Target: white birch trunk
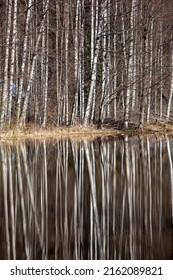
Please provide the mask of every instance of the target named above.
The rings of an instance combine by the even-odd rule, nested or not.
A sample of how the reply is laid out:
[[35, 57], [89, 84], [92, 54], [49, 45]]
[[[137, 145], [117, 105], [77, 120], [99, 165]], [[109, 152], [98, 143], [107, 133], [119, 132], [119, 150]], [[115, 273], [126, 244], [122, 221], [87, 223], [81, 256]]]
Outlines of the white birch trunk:
[[[151, 25], [151, 29], [150, 33], [151, 33], [150, 37], [150, 41], [149, 43], [149, 38], [147, 41], [147, 45], [151, 44], [150, 45], [150, 53], [148, 49], [149, 55], [147, 55], [147, 58], [149, 62], [148, 64], [149, 70], [149, 90], [148, 95], [147, 99], [148, 97], [147, 112], [147, 123], [151, 122], [150, 121], [150, 117], [151, 103], [152, 84], [152, 78], [153, 70], [152, 72], [153, 60], [153, 21], [152, 19]], [[148, 47], [149, 49], [149, 46]]]
[[85, 115], [83, 124], [86, 126], [89, 124], [91, 118], [91, 114], [93, 97], [94, 88], [96, 83], [97, 67], [98, 56], [99, 52], [101, 36], [103, 31], [104, 20], [103, 17], [105, 9], [107, 4], [107, 0], [106, 0], [102, 2], [101, 10], [100, 21], [98, 27], [98, 32], [96, 38], [95, 49], [93, 63], [92, 67], [91, 80], [90, 88], [88, 97], [87, 104], [85, 111]]
[[[124, 120], [125, 128], [128, 128], [129, 118], [130, 98], [131, 94], [131, 89], [133, 89], [132, 85], [133, 81], [133, 72], [134, 70], [133, 65], [133, 61], [134, 43], [134, 20], [136, 5], [137, 4], [137, 0], [132, 0], [131, 8], [130, 23], [131, 32], [130, 39], [129, 53], [128, 70], [128, 85], [126, 94], [125, 107], [125, 115]], [[134, 94], [132, 91], [132, 96], [135, 95], [135, 91]]]
[[[46, 81], [45, 79], [46, 63], [46, 29], [45, 24], [43, 27], [41, 41], [41, 56], [40, 60], [41, 60], [40, 70], [41, 78], [40, 76], [41, 82], [41, 118], [42, 124], [43, 126], [44, 112], [44, 104], [45, 88]], [[45, 0], [43, 0], [42, 3], [43, 7], [42, 8], [44, 12], [45, 4]]]
[[159, 116], [161, 121], [163, 113], [163, 97], [162, 99], [163, 95], [163, 66], [164, 68], [163, 63], [163, 24], [161, 20], [160, 25], [160, 116]]
[[33, 80], [35, 72], [35, 67], [38, 51], [38, 49], [40, 41], [42, 34], [43, 29], [45, 22], [45, 17], [47, 13], [49, 4], [49, 0], [47, 0], [45, 6], [45, 10], [43, 12], [43, 17], [40, 25], [40, 29], [38, 33], [37, 42], [36, 40], [35, 50], [31, 66], [31, 71], [30, 71], [28, 83], [26, 93], [22, 111], [20, 121], [20, 125], [25, 122], [27, 113], [27, 110], [29, 98], [31, 87], [33, 83]]
[[68, 101], [68, 86], [69, 81], [68, 76], [68, 61], [69, 53], [68, 55], [69, 49], [69, 2], [70, 1], [66, 0], [65, 7], [65, 41], [65, 81], [64, 96], [63, 113], [63, 123], [66, 125], [68, 125], [69, 121]]
[[19, 120], [21, 112], [21, 103], [23, 90], [24, 78], [26, 63], [28, 51], [28, 46], [29, 30], [30, 24], [31, 12], [31, 8], [30, 8], [33, 3], [33, 0], [29, 0], [27, 10], [26, 20], [25, 27], [25, 34], [23, 46], [23, 55], [22, 60], [20, 77], [19, 84], [18, 100], [17, 103], [17, 125], [19, 124]]
[[107, 7], [105, 7], [105, 9], [103, 13], [103, 36], [102, 47], [103, 51], [102, 55], [103, 59], [102, 66], [102, 89], [101, 106], [101, 122], [106, 116], [106, 108], [107, 86], [108, 86], [107, 81], [107, 50], [107, 36], [106, 32], [107, 22], [107, 15], [108, 17], [107, 11]]
[[[45, 127], [47, 120], [47, 106], [48, 90], [48, 71], [49, 55], [49, 11], [47, 11], [46, 20], [47, 25], [46, 27], [45, 34], [43, 31], [43, 35], [46, 35], [46, 40], [45, 44], [46, 42], [45, 57], [45, 80], [44, 97], [44, 101], [43, 114], [44, 112], [43, 117], [43, 124], [42, 122], [43, 127]], [[46, 4], [46, 0], [44, 4], [45, 6]], [[46, 6], [45, 7], [46, 9]]]
[[138, 14], [137, 7], [138, 3], [137, 0], [134, 4], [133, 9], [133, 19], [130, 20], [133, 20], [132, 25], [132, 33], [131, 37], [133, 38], [132, 46], [133, 50], [132, 65], [133, 70], [132, 75], [132, 110], [136, 109], [135, 108], [136, 101], [137, 95], [136, 96], [137, 91], [136, 89], [137, 67], [137, 45], [136, 40], [137, 42], [138, 33], [136, 32], [137, 20], [137, 12]]
[[76, 5], [75, 25], [74, 45], [74, 68], [75, 86], [75, 97], [72, 115], [72, 117], [71, 121], [72, 125], [76, 124], [76, 120], [78, 113], [78, 106], [79, 88], [79, 10], [80, 2], [81, 1], [77, 0]]
[[173, 50], [172, 50], [171, 65], [171, 80], [170, 91], [168, 103], [167, 109], [167, 113], [166, 116], [168, 120], [170, 116], [170, 114], [171, 107], [173, 92]]
[[[58, 113], [59, 118], [59, 122], [60, 126], [62, 124], [63, 116], [63, 98], [62, 100], [63, 92], [62, 94], [63, 86], [63, 57], [61, 54], [60, 59], [60, 67], [59, 84], [59, 98], [60, 96], [59, 103], [59, 115]], [[63, 51], [64, 43], [64, 28], [61, 33], [61, 40], [60, 53], [64, 52]]]
[[60, 13], [59, 8], [59, 0], [56, 0], [55, 9], [56, 7], [56, 87], [57, 103], [57, 120], [56, 122], [59, 127], [60, 124], [60, 99], [59, 82], [59, 17]]
[[[116, 32], [115, 32], [113, 38], [114, 42], [113, 40], [113, 47], [114, 51], [113, 62], [114, 75], [113, 82], [113, 96], [114, 94], [113, 113], [114, 119], [116, 119], [117, 113], [117, 104], [116, 100], [117, 96], [116, 89], [117, 91], [117, 37]], [[116, 30], [117, 11], [118, 5], [116, 0], [115, 5], [115, 12], [114, 25], [114, 29]]]
[[10, 35], [12, 19], [12, 0], [9, 0], [7, 6], [8, 4], [8, 18], [7, 23], [6, 40], [6, 47], [5, 56], [4, 73], [3, 87], [2, 100], [2, 108], [0, 122], [1, 128], [4, 124], [6, 119], [7, 113], [7, 109], [8, 91], [8, 65], [9, 61], [10, 43]]
[[82, 123], [84, 118], [84, 75], [85, 71], [84, 66], [85, 68], [85, 64], [84, 57], [85, 59], [84, 46], [84, 0], [82, 0], [81, 11], [81, 43], [80, 47], [81, 59], [81, 69], [80, 90], [80, 123]]
[[[18, 1], [16, 0], [14, 0], [14, 4], [13, 19], [13, 24], [12, 41], [11, 53], [10, 70], [10, 86], [9, 91], [8, 108], [8, 114], [7, 118], [10, 125], [11, 122], [11, 114], [12, 106], [13, 88], [14, 80], [15, 62], [15, 56], [16, 46], [17, 28], [17, 5]], [[16, 88], [16, 84], [15, 82], [15, 86]]]
[[107, 45], [107, 78], [107, 106], [106, 115], [109, 119], [111, 111], [111, 101], [112, 97], [111, 90], [111, 83], [110, 76], [112, 67], [111, 58], [111, 28], [110, 24], [111, 10], [111, 2], [112, 1], [108, 0], [107, 9], [107, 36], [108, 40]]
[[[99, 8], [98, 0], [95, 0], [95, 16], [94, 16], [94, 12], [92, 13], [92, 17], [96, 17], [95, 18], [95, 24], [91, 27], [93, 27], [93, 31], [92, 31], [94, 34], [91, 39], [93, 39], [94, 40], [92, 44], [91, 43], [91, 48], [93, 48], [93, 50], [91, 50], [92, 55], [91, 56], [91, 73], [92, 73], [94, 57], [94, 47], [96, 43], [97, 34], [98, 30], [98, 21], [99, 23], [98, 19], [99, 13], [98, 14]], [[96, 84], [93, 89], [92, 101], [91, 118], [91, 122], [93, 122], [95, 115], [95, 111], [96, 95]], [[94, 19], [91, 20], [94, 22]], [[94, 5], [94, 3], [92, 4]], [[94, 10], [94, 6], [93, 7]]]

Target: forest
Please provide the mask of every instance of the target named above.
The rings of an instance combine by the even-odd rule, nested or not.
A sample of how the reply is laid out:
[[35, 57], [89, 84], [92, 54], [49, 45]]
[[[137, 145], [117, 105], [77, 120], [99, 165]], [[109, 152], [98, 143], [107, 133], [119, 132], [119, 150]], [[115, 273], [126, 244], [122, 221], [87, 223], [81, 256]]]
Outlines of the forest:
[[85, 127], [90, 125], [101, 124], [109, 120], [120, 121], [126, 129], [132, 124], [136, 124], [139, 128], [143, 128], [144, 124], [148, 124], [158, 121], [165, 122], [173, 120], [173, 108], [172, 104], [173, 84], [173, 0], [167, 0], [42, 0], [0, 0], [0, 126], [2, 130], [5, 126], [16, 127], [25, 126], [28, 122], [45, 127], [50, 124], [58, 127], [81, 125]]

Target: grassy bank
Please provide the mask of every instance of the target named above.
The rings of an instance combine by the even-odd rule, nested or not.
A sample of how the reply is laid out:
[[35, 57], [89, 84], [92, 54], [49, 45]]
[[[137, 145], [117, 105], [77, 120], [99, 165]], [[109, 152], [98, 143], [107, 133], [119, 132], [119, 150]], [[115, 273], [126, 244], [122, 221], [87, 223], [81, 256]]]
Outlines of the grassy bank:
[[76, 138], [80, 139], [85, 138], [91, 138], [111, 136], [116, 136], [126, 134], [130, 136], [137, 135], [147, 135], [152, 134], [169, 135], [173, 134], [173, 125], [165, 123], [160, 123], [156, 124], [144, 125], [143, 131], [137, 128], [121, 129], [116, 129], [109, 127], [103, 127], [98, 129], [96, 126], [91, 126], [85, 127], [81, 126], [67, 127], [62, 127], [48, 126], [45, 128], [33, 125], [28, 125], [24, 128], [18, 129], [4, 129], [0, 131], [0, 140], [6, 140], [29, 139], [40, 139], [55, 138], [53, 139], [60, 138]]
[[4, 140], [27, 139], [38, 139], [55, 138], [53, 139], [60, 138], [93, 138], [101, 136], [105, 136], [116, 135], [120, 134], [122, 132], [117, 130], [104, 128], [98, 129], [97, 128], [93, 126], [85, 127], [80, 126], [70, 127], [57, 127], [49, 126], [45, 128], [32, 125], [31, 125], [24, 128], [18, 129], [5, 129], [0, 132], [0, 140]]

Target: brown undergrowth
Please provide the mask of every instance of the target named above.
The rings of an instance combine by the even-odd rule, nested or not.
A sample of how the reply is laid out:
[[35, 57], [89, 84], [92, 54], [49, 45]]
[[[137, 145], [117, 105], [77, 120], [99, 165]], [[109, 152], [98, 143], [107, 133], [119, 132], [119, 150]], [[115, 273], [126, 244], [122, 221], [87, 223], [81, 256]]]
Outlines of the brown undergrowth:
[[0, 140], [17, 140], [28, 139], [32, 140], [37, 139], [46, 139], [71, 138], [80, 140], [81, 139], [93, 139], [99, 137], [117, 136], [122, 135], [136, 136], [147, 135], [152, 134], [169, 135], [173, 134], [173, 124], [163, 123], [157, 124], [145, 124], [143, 129], [135, 128], [123, 129], [119, 129], [103, 127], [98, 129], [96, 126], [89, 126], [85, 127], [81, 126], [63, 127], [47, 126], [46, 128], [34, 125], [27, 125], [26, 127], [13, 129], [12, 128], [0, 129]]
[[33, 125], [28, 125], [24, 128], [12, 129], [5, 129], [0, 131], [0, 140], [6, 140], [33, 139], [46, 139], [55, 138], [53, 139], [60, 138], [75, 138], [79, 139], [88, 138], [92, 139], [101, 136], [105, 137], [103, 136], [117, 135], [121, 133], [121, 131], [118, 131], [114, 129], [107, 129], [105, 128], [97, 129], [97, 127], [92, 126], [84, 127], [80, 126], [68, 127], [61, 127], [47, 126], [46, 128], [42, 127], [38, 127]]

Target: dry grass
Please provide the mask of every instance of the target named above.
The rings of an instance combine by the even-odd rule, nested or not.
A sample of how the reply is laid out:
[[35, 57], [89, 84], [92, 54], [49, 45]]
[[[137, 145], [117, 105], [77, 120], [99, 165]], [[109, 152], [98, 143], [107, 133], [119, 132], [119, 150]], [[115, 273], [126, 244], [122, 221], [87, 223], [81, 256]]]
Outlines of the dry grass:
[[155, 124], [148, 124], [147, 126], [147, 123], [144, 127], [144, 132], [147, 133], [156, 133], [165, 134], [169, 134], [169, 135], [173, 133], [173, 124], [166, 123], [162, 122]]
[[173, 125], [165, 123], [154, 124], [145, 125], [143, 130], [135, 129], [131, 129], [123, 131], [109, 128], [105, 128], [97, 129], [96, 127], [92, 126], [85, 127], [81, 126], [67, 127], [61, 127], [49, 126], [45, 128], [38, 126], [32, 125], [28, 125], [24, 128], [18, 129], [5, 129], [0, 131], [0, 139], [5, 141], [10, 140], [19, 140], [26, 139], [24, 140], [45, 139], [65, 139], [69, 138], [79, 140], [86, 139], [91, 140], [97, 137], [116, 136], [120, 134], [127, 134], [131, 136], [136, 135], [141, 135], [158, 134], [162, 135], [169, 134], [173, 134]]
[[80, 126], [70, 127], [60, 127], [58, 128], [50, 126], [46, 128], [41, 127], [37, 127], [32, 125], [21, 129], [7, 129], [0, 132], [0, 140], [8, 140], [29, 139], [46, 139], [50, 138], [54, 139], [63, 138], [73, 138], [80, 139], [84, 138], [93, 139], [100, 136], [100, 137], [116, 135], [120, 134], [120, 131], [119, 131], [112, 129], [97, 129], [97, 128], [93, 126], [85, 127]]

